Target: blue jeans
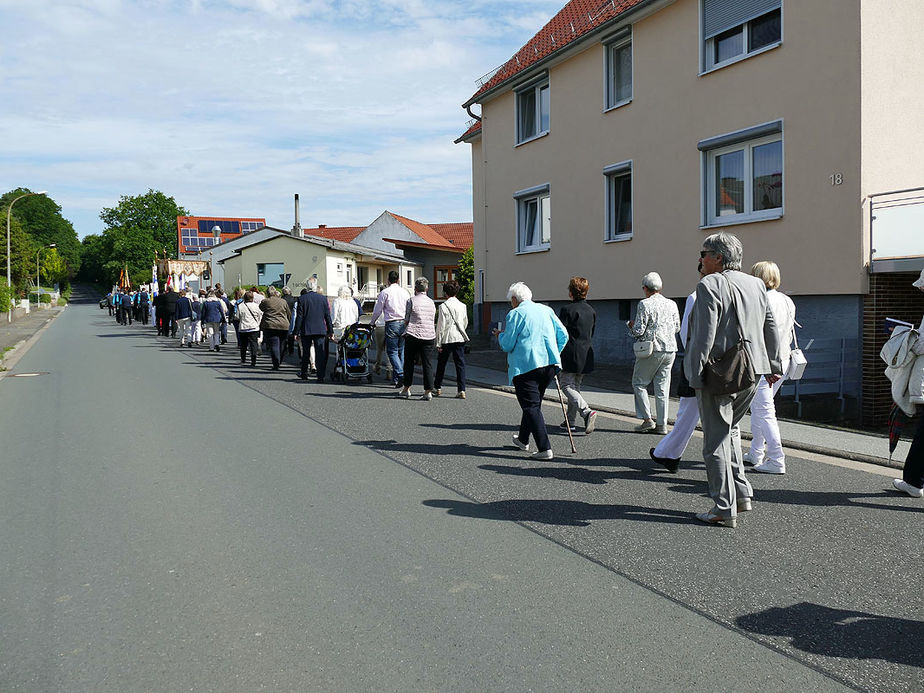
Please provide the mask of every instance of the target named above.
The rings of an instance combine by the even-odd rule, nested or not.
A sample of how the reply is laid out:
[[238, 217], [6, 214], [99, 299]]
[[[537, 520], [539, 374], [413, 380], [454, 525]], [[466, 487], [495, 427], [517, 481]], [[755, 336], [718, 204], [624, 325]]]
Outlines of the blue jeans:
[[392, 365], [393, 377], [393, 383], [401, 382], [403, 378], [404, 327], [404, 320], [394, 320], [386, 322], [385, 327], [385, 347], [388, 358]]

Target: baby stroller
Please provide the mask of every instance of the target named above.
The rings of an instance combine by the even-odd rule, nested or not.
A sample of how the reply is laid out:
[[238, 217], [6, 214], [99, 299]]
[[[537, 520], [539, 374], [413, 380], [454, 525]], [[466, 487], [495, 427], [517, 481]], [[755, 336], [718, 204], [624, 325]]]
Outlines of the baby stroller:
[[374, 327], [360, 323], [356, 323], [346, 327], [337, 345], [337, 357], [331, 379], [335, 381], [340, 380], [347, 382], [352, 379], [359, 380], [365, 377], [368, 382], [372, 382], [373, 377], [369, 366], [368, 353], [369, 346], [372, 342], [374, 334]]

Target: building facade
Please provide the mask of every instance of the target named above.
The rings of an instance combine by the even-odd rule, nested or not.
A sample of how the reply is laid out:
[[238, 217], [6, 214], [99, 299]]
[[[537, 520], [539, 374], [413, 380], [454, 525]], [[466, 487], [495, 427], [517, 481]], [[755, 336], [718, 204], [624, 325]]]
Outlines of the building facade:
[[[817, 392], [834, 389], [859, 412], [865, 379], [873, 376], [860, 366], [864, 335], [864, 304], [870, 292], [876, 226], [869, 204], [880, 193], [924, 187], [924, 135], [919, 116], [924, 106], [924, 50], [913, 29], [924, 22], [924, 3], [902, 0], [884, 4], [858, 0], [625, 0], [606, 3], [572, 0], [508, 62], [488, 77], [464, 107], [477, 119], [459, 140], [472, 148], [476, 293], [483, 321], [503, 319], [507, 286], [518, 279], [530, 285], [538, 301], [566, 300], [569, 276], [587, 276], [599, 318], [595, 349], [604, 361], [629, 361], [633, 351], [623, 322], [634, 315], [644, 273], [657, 270], [664, 279], [664, 294], [681, 301], [697, 283], [696, 267], [703, 238], [719, 230], [735, 233], [744, 244], [744, 266], [769, 258], [780, 264], [784, 290], [796, 303], [800, 345], [813, 341], [820, 358], [834, 360]], [[924, 268], [924, 214], [881, 231], [877, 245], [902, 248], [902, 272]], [[886, 236], [912, 238], [905, 245], [887, 242]]]

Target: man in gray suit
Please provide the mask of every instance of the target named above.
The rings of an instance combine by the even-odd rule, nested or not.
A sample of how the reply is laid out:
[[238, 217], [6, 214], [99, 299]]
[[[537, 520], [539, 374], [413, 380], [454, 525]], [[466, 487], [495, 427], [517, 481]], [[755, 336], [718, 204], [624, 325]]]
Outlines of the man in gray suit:
[[[707, 389], [704, 380], [704, 368], [709, 361], [722, 355], [739, 341], [739, 322], [757, 378], [765, 376], [772, 384], [782, 376], [777, 335], [764, 284], [760, 279], [741, 272], [742, 245], [736, 236], [719, 232], [705, 239], [701, 254], [704, 276], [696, 287], [696, 300], [691, 316], [684, 366], [686, 376], [696, 392], [704, 436], [703, 453], [710, 495], [716, 505], [710, 510], [695, 516], [705, 523], [735, 527], [737, 513], [751, 510], [752, 487], [745, 477], [738, 424], [747, 411], [756, 390], [756, 384], [730, 395], [715, 395]], [[732, 303], [731, 291], [735, 291], [737, 310]]]

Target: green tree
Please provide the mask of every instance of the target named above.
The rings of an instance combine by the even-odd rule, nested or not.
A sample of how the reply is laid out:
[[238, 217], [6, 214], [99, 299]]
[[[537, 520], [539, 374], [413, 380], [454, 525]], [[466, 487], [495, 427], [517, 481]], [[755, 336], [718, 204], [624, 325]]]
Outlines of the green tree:
[[[66, 265], [66, 271], [57, 281], [62, 282], [76, 275], [79, 269], [81, 256], [80, 242], [71, 222], [64, 218], [61, 213], [61, 207], [53, 199], [46, 195], [34, 195], [19, 200], [13, 208], [13, 217], [19, 220], [32, 248], [31, 253], [34, 273], [34, 257], [39, 248], [46, 247], [51, 244], [55, 244], [58, 253]], [[19, 188], [3, 195], [0, 199], [0, 206], [5, 210], [12, 200], [31, 191], [26, 188]]]
[[104, 265], [111, 254], [112, 239], [96, 234], [89, 234], [82, 239], [81, 246], [81, 263], [78, 277], [83, 281], [101, 285], [109, 283]]
[[[11, 268], [10, 266], [14, 298], [24, 296], [30, 277], [34, 275], [35, 265], [35, 255], [33, 251], [33, 246], [16, 215], [18, 204], [13, 209], [13, 214], [10, 221]], [[5, 236], [0, 244], [0, 274], [2, 274], [2, 283], [6, 285], [6, 270], [7, 266], [6, 241]], [[0, 208], [2, 214], [5, 234], [5, 226], [7, 206]]]
[[41, 280], [46, 283], [59, 284], [68, 278], [69, 270], [68, 266], [61, 255], [57, 252], [57, 248], [52, 248], [43, 252], [40, 257], [40, 266]]
[[169, 197], [161, 192], [151, 189], [145, 194], [133, 196], [122, 196], [114, 208], [103, 208], [99, 217], [107, 226], [106, 232], [120, 230], [126, 231], [130, 229], [141, 231], [149, 235], [151, 240], [151, 252], [148, 258], [148, 265], [153, 258], [153, 249], [162, 252], [165, 248], [170, 257], [177, 257], [177, 216], [184, 216], [190, 214], [186, 209], [178, 205], [173, 197]]
[[469, 247], [465, 252], [460, 259], [456, 275], [456, 279], [460, 286], [457, 299], [470, 306], [474, 304], [474, 265], [473, 248]]

